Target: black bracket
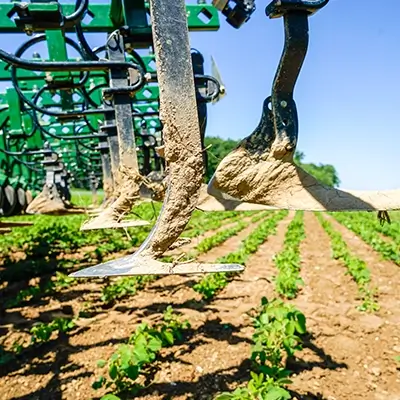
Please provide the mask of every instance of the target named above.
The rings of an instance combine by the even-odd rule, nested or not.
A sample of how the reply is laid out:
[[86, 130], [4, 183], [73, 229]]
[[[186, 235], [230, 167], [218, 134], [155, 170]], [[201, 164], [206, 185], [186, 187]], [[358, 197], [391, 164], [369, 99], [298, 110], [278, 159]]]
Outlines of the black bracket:
[[330, 0], [273, 0], [266, 8], [266, 13], [269, 18], [278, 18], [284, 16], [286, 13], [296, 11], [305, 12], [310, 15], [312, 15], [327, 4]]
[[329, 0], [275, 0], [267, 6], [266, 13], [271, 18], [283, 16], [284, 20], [285, 38], [284, 48], [273, 83], [271, 98], [271, 105], [275, 134], [277, 139], [286, 142], [286, 151], [294, 151], [297, 143], [298, 133], [298, 119], [296, 106], [293, 96], [295, 85], [300, 73], [301, 68], [305, 59], [308, 47], [309, 39], [309, 30], [308, 17], [327, 4]]
[[285, 36], [284, 49], [273, 82], [271, 95], [264, 101], [261, 119], [253, 133], [242, 141], [241, 145], [253, 154], [261, 155], [274, 151], [275, 157], [282, 158], [293, 154], [296, 148], [298, 133], [298, 118], [296, 105], [293, 96], [296, 83], [307, 52], [309, 40], [308, 17], [327, 4], [329, 0], [275, 0], [267, 6], [266, 13], [271, 18], [284, 17]]
[[[8, 14], [9, 19], [16, 14], [19, 16], [14, 19], [16, 26], [23, 30], [26, 34], [30, 36], [35, 32], [41, 32], [52, 29], [61, 29], [72, 28], [81, 21], [88, 9], [89, 0], [82, 0], [78, 2], [75, 10], [72, 15], [63, 15], [62, 5], [56, 0], [31, 0], [28, 2], [15, 2], [12, 9]], [[37, 7], [38, 4], [46, 4], [48, 8]]]
[[[221, 11], [223, 15], [227, 17], [227, 22], [232, 26], [237, 29], [241, 27], [244, 23], [248, 21], [255, 10], [255, 0], [213, 0], [212, 3], [214, 7]], [[231, 6], [232, 2], [235, 5]]]

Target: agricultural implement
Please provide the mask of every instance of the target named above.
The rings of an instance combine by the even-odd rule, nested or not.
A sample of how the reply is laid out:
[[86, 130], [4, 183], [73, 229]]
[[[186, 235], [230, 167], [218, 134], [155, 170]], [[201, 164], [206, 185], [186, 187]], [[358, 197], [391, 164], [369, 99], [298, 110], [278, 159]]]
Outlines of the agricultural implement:
[[[204, 75], [204, 61], [200, 53], [191, 50], [189, 43], [189, 30], [218, 29], [218, 9], [234, 28], [239, 28], [250, 19], [256, 7], [253, 0], [214, 0], [211, 6], [200, 0], [197, 5], [186, 5], [183, 0], [170, 1], [164, 0], [112, 0], [110, 4], [89, 4], [87, 0], [78, 0], [75, 6], [46, 1], [26, 3], [0, 3], [7, 15], [15, 17], [7, 31], [22, 30], [29, 34], [41, 32], [13, 55], [0, 50], [0, 59], [11, 66], [11, 78], [20, 109], [19, 118], [13, 117], [18, 134], [30, 139], [36, 135], [35, 146], [11, 151], [9, 142], [5, 155], [13, 157], [27, 157], [23, 165], [32, 169], [33, 157], [54, 152], [58, 156], [43, 163], [47, 182], [40, 195], [51, 200], [56, 199], [61, 211], [68, 208], [68, 174], [78, 179], [90, 177], [91, 189], [101, 177], [106, 196], [104, 203], [81, 229], [98, 229], [147, 225], [148, 221], [124, 219], [134, 204], [147, 196], [164, 202], [156, 222], [148, 237], [134, 254], [76, 272], [72, 276], [81, 277], [153, 274], [157, 275], [241, 271], [243, 266], [236, 264], [209, 264], [176, 261], [171, 263], [159, 261], [164, 252], [176, 245], [195, 208], [207, 211], [279, 209], [322, 211], [379, 211], [380, 218], [387, 218], [387, 210], [400, 209], [400, 194], [398, 190], [379, 192], [349, 192], [324, 186], [293, 162], [298, 136], [298, 117], [293, 94], [307, 52], [309, 37], [309, 18], [326, 5], [329, 0], [274, 0], [265, 8], [268, 18], [283, 18], [285, 35], [284, 48], [272, 86], [271, 92], [263, 103], [260, 123], [250, 135], [241, 141], [237, 148], [222, 160], [207, 187], [202, 184], [204, 165], [207, 161], [204, 139], [206, 124], [206, 103], [215, 102], [226, 93], [217, 72], [212, 76]], [[45, 40], [49, 43], [49, 60], [26, 60], [21, 57], [34, 41]], [[108, 32], [106, 45], [93, 50], [89, 45], [84, 32]], [[58, 162], [65, 142], [74, 143], [75, 149], [72, 155], [68, 147], [62, 163]], [[19, 87], [16, 69], [25, 71], [24, 78], [30, 83], [24, 88]], [[67, 43], [78, 52], [78, 58], [70, 60], [65, 50]], [[79, 44], [66, 36], [70, 31], [76, 32]], [[54, 43], [64, 43], [62, 54], [54, 50]], [[56, 94], [59, 98], [56, 112], [53, 99]], [[139, 55], [137, 50], [147, 51], [147, 55]], [[29, 124], [34, 125], [28, 136]]]

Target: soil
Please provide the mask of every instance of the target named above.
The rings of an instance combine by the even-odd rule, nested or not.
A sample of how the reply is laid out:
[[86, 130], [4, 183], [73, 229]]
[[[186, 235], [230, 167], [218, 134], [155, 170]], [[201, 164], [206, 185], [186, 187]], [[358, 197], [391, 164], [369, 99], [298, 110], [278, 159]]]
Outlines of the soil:
[[[203, 178], [203, 158], [202, 154], [193, 70], [191, 63], [191, 51], [185, 9], [180, 2], [171, 2], [155, 7], [150, 1], [154, 50], [157, 67], [157, 77], [160, 90], [160, 118], [163, 128], [164, 151], [168, 180], [168, 187], [165, 198], [164, 205], [157, 222], [157, 230], [152, 231], [149, 241], [142, 252], [142, 256], [160, 256], [168, 249], [184, 230], [197, 203]], [[179, 48], [175, 49], [172, 57], [168, 48], [171, 41], [176, 41], [180, 43]], [[174, 24], [165, 24], [163, 15], [173, 15]]]
[[67, 211], [67, 207], [61, 198], [57, 190], [54, 186], [50, 188], [46, 185], [44, 185], [42, 192], [31, 202], [27, 208], [26, 212], [36, 214], [34, 213], [43, 214], [55, 214], [65, 212]]
[[130, 212], [131, 209], [135, 202], [140, 199], [139, 191], [141, 182], [143, 178], [133, 169], [121, 165], [119, 169], [117, 185], [116, 185], [119, 195], [113, 203], [109, 203], [106, 207], [102, 209], [100, 213], [92, 219], [87, 221], [83, 224], [82, 228], [87, 229], [101, 229], [107, 227], [107, 228], [118, 227], [120, 222], [124, 223], [123, 217]]
[[287, 209], [299, 209], [313, 211], [348, 211], [355, 210], [364, 211], [395, 210], [400, 209], [400, 190], [376, 191], [345, 191], [323, 185], [315, 178], [294, 163], [292, 155], [285, 150], [285, 143], [278, 141], [272, 145], [269, 151], [254, 154], [246, 148], [246, 143], [252, 139], [245, 138], [241, 145], [226, 156], [219, 165], [211, 182], [215, 189], [244, 202], [252, 203]]
[[[251, 347], [252, 324], [247, 312], [259, 304], [263, 295], [270, 299], [276, 296], [272, 279], [276, 272], [272, 257], [282, 249], [286, 229], [295, 213], [290, 213], [278, 226], [276, 235], [271, 236], [248, 261], [245, 271], [232, 280], [225, 289], [209, 302], [201, 301], [201, 296], [192, 289], [193, 284], [201, 278], [194, 276], [168, 276], [158, 279], [132, 297], [122, 300], [110, 308], [103, 307], [99, 299], [105, 281], [101, 279], [80, 280], [57, 293], [29, 303], [22, 307], [10, 309], [1, 314], [0, 333], [6, 349], [21, 336], [29, 341], [29, 330], [33, 322], [43, 321], [47, 322], [58, 316], [73, 316], [86, 308], [87, 316], [79, 319], [79, 325], [71, 334], [58, 337], [39, 347], [25, 352], [21, 360], [0, 367], [0, 400], [45, 399], [53, 400], [99, 399], [104, 392], [91, 389], [92, 382], [105, 371], [95, 366], [98, 359], [107, 359], [115, 350], [117, 345], [126, 341], [140, 322], [158, 320], [168, 304], [190, 321], [191, 328], [183, 343], [164, 350], [150, 373], [152, 382], [137, 398], [148, 400], [175, 399], [211, 399], [219, 392], [232, 389], [249, 379], [249, 358]], [[312, 213], [305, 213], [306, 238], [301, 245], [301, 275], [305, 283], [297, 298], [291, 302], [306, 315], [309, 334], [305, 339], [304, 348], [288, 366], [293, 371], [291, 388], [293, 399], [324, 400], [400, 400], [400, 375], [395, 357], [400, 354], [400, 299], [398, 269], [392, 262], [382, 261], [380, 256], [350, 231], [329, 218], [335, 228], [341, 232], [352, 252], [366, 262], [371, 271], [372, 283], [377, 289], [377, 300], [381, 308], [371, 315], [357, 310], [359, 303], [357, 287], [340, 262], [332, 259], [329, 238]], [[200, 261], [211, 261], [236, 249], [254, 228], [253, 224], [220, 246], [199, 257]]]

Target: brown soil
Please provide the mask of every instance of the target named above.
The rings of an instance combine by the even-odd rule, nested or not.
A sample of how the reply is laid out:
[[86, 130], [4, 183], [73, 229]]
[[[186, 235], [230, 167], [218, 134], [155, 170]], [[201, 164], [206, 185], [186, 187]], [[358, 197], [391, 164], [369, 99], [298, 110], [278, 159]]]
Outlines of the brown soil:
[[[312, 214], [308, 214], [306, 220], [307, 237], [302, 246], [301, 252], [303, 260], [302, 275], [305, 282], [304, 290], [294, 302], [308, 317], [308, 328], [314, 338], [304, 351], [304, 367], [294, 379], [293, 387], [301, 392], [309, 391], [315, 394], [320, 393], [322, 399], [392, 399], [399, 398], [400, 390], [400, 382], [396, 363], [394, 359], [396, 346], [400, 330], [389, 320], [384, 306], [380, 312], [369, 315], [356, 310], [358, 302], [357, 286], [345, 272], [345, 266], [330, 258], [331, 254], [329, 238]], [[358, 257], [366, 261], [371, 269], [374, 260], [368, 259], [358, 252], [360, 246], [366, 245], [360, 240], [357, 247], [350, 247]], [[378, 301], [381, 307], [386, 300], [379, 293]], [[393, 287], [390, 296], [395, 297], [395, 291]], [[397, 311], [395, 319], [400, 317]], [[346, 241], [350, 238], [345, 236]]]
[[67, 208], [54, 185], [51, 189], [45, 184], [41, 193], [31, 202], [27, 208], [26, 213], [51, 214], [55, 214], [65, 212], [67, 211]]
[[265, 205], [279, 208], [298, 209], [313, 211], [344, 211], [357, 210], [361, 211], [396, 210], [400, 209], [400, 190], [378, 191], [345, 191], [323, 185], [315, 178], [294, 163], [292, 152], [285, 149], [288, 143], [280, 138], [275, 140], [268, 150], [262, 152], [251, 150], [247, 148], [252, 141], [251, 136], [242, 140], [240, 145], [223, 159], [217, 168], [212, 181], [214, 188], [236, 199], [246, 202]]
[[[0, 367], [0, 399], [50, 399], [82, 399], [99, 398], [104, 392], [91, 389], [92, 382], [104, 371], [96, 367], [96, 361], [110, 356], [118, 344], [127, 340], [137, 325], [143, 321], [156, 321], [169, 304], [191, 322], [192, 327], [183, 344], [163, 350], [159, 361], [154, 364], [153, 381], [145, 392], [136, 398], [150, 400], [173, 399], [212, 399], [216, 393], [233, 388], [248, 379], [252, 329], [248, 311], [259, 304], [262, 296], [275, 297], [272, 278], [276, 271], [272, 257], [281, 250], [286, 228], [293, 217], [292, 213], [278, 225], [277, 234], [269, 238], [249, 260], [244, 271], [210, 302], [203, 302], [192, 286], [200, 277], [168, 276], [157, 280], [136, 295], [120, 302], [110, 309], [101, 306], [99, 299], [104, 282], [100, 279], [82, 280], [56, 294], [4, 312], [1, 316], [0, 333], [6, 348], [19, 337], [29, 338], [28, 330], [34, 321], [49, 321], [58, 316], [76, 315], [91, 302], [88, 318], [79, 318], [79, 327], [68, 336], [56, 338], [34, 350], [25, 352], [20, 362]], [[355, 308], [359, 304], [357, 286], [346, 273], [345, 267], [331, 258], [330, 241], [313, 214], [305, 213], [306, 238], [301, 245], [302, 268], [301, 273], [305, 286], [293, 302], [306, 316], [310, 335], [306, 338], [304, 349], [289, 366], [294, 371], [292, 388], [293, 399], [354, 400], [394, 400], [400, 398], [400, 377], [394, 357], [400, 354], [400, 317], [397, 267], [390, 262], [382, 261], [378, 255], [346, 229], [335, 224], [357, 256], [365, 260], [372, 273], [373, 284], [378, 287], [378, 301], [382, 309], [374, 314], [365, 314]], [[198, 259], [209, 261], [235, 250], [254, 228], [254, 224]]]
[[119, 195], [117, 199], [111, 203], [108, 204], [107, 207], [102, 209], [100, 213], [92, 219], [85, 222], [82, 227], [93, 229], [99, 229], [105, 227], [118, 227], [118, 223], [122, 221], [125, 215], [130, 212], [134, 204], [140, 197], [139, 191], [142, 178], [137, 171], [134, 170], [121, 165], [119, 169], [117, 185]]
[[[230, 219], [227, 219], [221, 227], [217, 229], [208, 231], [203, 233], [203, 234], [193, 238], [186, 244], [175, 249], [171, 249], [164, 253], [165, 256], [170, 256], [174, 255], [175, 256], [179, 255], [183, 253], [188, 253], [194, 250], [197, 245], [202, 241], [214, 235], [219, 232], [224, 230], [229, 229], [238, 224], [238, 222], [230, 222]], [[251, 220], [251, 216], [247, 218], [243, 218], [242, 221], [247, 221]]]
[[44, 185], [41, 193], [30, 202], [26, 210], [26, 213], [31, 214], [37, 214], [60, 215], [67, 214], [84, 213], [87, 211], [83, 208], [75, 207], [62, 199], [54, 185], [50, 188], [46, 185]]

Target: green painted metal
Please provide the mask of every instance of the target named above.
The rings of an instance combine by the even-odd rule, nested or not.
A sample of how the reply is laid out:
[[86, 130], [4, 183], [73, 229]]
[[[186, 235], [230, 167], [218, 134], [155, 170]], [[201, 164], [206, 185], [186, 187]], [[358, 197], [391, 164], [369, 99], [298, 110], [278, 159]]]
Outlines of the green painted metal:
[[[78, 187], [88, 187], [90, 175], [101, 176], [102, 160], [98, 146], [101, 141], [96, 135], [101, 132], [106, 120], [103, 109], [103, 89], [109, 86], [108, 72], [91, 71], [82, 87], [90, 99], [90, 104], [80, 91], [71, 87], [83, 77], [80, 71], [69, 72], [62, 69], [52, 72], [35, 72], [17, 68], [18, 85], [26, 101], [33, 101], [42, 108], [55, 112], [81, 112], [83, 104], [91, 113], [84, 118], [75, 116], [67, 118], [36, 112], [22, 100], [11, 82], [11, 72], [6, 63], [0, 60], [0, 81], [10, 83], [0, 95], [0, 187], [7, 184], [36, 192], [41, 190], [45, 177], [43, 165], [43, 150], [46, 142], [70, 174], [74, 185]], [[111, 0], [108, 4], [90, 3], [85, 17], [81, 22], [83, 32], [110, 33], [123, 26], [129, 31], [125, 57], [129, 61], [137, 62], [135, 53], [128, 49], [146, 49], [147, 55], [140, 55], [140, 61], [155, 80], [156, 67], [154, 55], [151, 50], [152, 42], [148, 0]], [[44, 33], [48, 56], [44, 59], [36, 56], [35, 61], [49, 61], [64, 62], [81, 60], [70, 56], [70, 46], [66, 39], [66, 34], [75, 31], [70, 22], [61, 28], [57, 22], [60, 15], [60, 8], [55, 2], [45, 1], [26, 3], [22, 6], [32, 18], [31, 23], [19, 19], [16, 9], [22, 3], [0, 1], [0, 33], [4, 36], [9, 33]], [[159, 108], [159, 88], [156, 82], [150, 82], [132, 96], [132, 108], [139, 167], [144, 170], [160, 168], [160, 163], [153, 146], [161, 144], [161, 122], [158, 116]], [[219, 11], [210, 4], [187, 4], [188, 27], [192, 31], [214, 31], [219, 29]], [[75, 4], [61, 4], [62, 15], [71, 15], [75, 9]], [[20, 58], [31, 59], [36, 46], [32, 46]], [[53, 86], [51, 90], [41, 90], [49, 84]], [[53, 85], [61, 85], [61, 89]]]
[[[118, 0], [110, 2], [112, 4], [89, 4], [88, 11], [88, 17], [82, 21], [82, 27], [84, 32], [103, 32], [108, 33], [119, 27], [124, 18], [118, 15], [120, 10], [123, 12], [117, 5], [122, 3]], [[220, 26], [218, 10], [211, 5], [207, 4], [187, 4], [187, 10], [189, 31], [213, 31], [218, 30]], [[14, 2], [0, 2], [0, 33], [21, 33], [21, 29], [16, 24], [13, 19], [18, 16], [13, 12]], [[54, 11], [56, 6], [52, 3], [27, 3], [28, 10], [39, 12]], [[75, 4], [63, 4], [62, 8], [64, 15], [69, 15], [73, 13], [75, 8]], [[151, 33], [151, 26], [147, 25], [147, 33]], [[67, 28], [66, 32], [73, 32], [74, 28]], [[146, 10], [148, 10], [148, 3], [146, 3]]]

